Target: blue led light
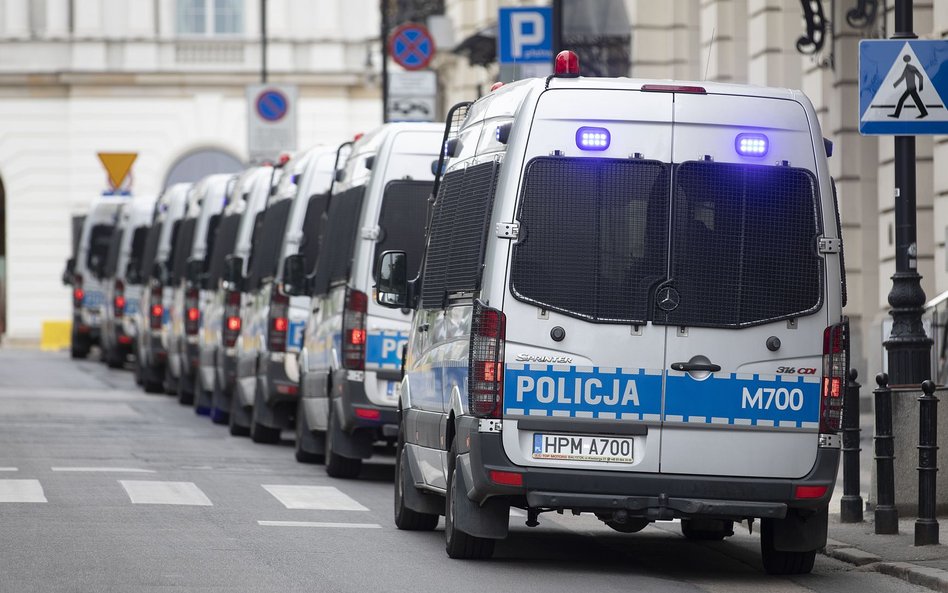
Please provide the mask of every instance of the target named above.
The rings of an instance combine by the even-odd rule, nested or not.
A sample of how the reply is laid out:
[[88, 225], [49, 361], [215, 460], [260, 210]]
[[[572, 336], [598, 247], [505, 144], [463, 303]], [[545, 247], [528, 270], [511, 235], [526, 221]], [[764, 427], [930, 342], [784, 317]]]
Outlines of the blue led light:
[[764, 134], [754, 134], [744, 133], [738, 135], [735, 140], [735, 148], [739, 155], [751, 157], [762, 157], [766, 155], [769, 149], [769, 140]]
[[579, 148], [583, 150], [596, 151], [604, 151], [610, 146], [611, 138], [609, 131], [605, 128], [591, 127], [580, 127], [576, 133], [576, 143]]

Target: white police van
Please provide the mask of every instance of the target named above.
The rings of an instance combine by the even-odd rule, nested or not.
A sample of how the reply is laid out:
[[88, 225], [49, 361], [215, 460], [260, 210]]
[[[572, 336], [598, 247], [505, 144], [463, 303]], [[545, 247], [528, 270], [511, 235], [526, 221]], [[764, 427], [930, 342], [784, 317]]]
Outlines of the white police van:
[[155, 198], [151, 196], [136, 196], [127, 200], [121, 207], [115, 231], [113, 235], [106, 264], [106, 311], [103, 321], [101, 340], [104, 361], [112, 368], [121, 368], [129, 355], [133, 353], [138, 327], [135, 321], [139, 311], [142, 290], [140, 268], [146, 238], [154, 213]]
[[94, 199], [84, 220], [79, 240], [76, 258], [69, 266], [70, 278], [73, 290], [73, 318], [71, 334], [71, 357], [77, 359], [87, 357], [92, 345], [99, 345], [102, 321], [105, 311], [106, 301], [104, 275], [107, 256], [119, 209], [127, 198], [103, 195]]
[[293, 254], [304, 270], [306, 257], [314, 264], [318, 249], [319, 220], [328, 207], [329, 193], [334, 173], [337, 151], [335, 147], [317, 146], [298, 154], [284, 165], [283, 173], [275, 193], [270, 197], [262, 224], [262, 239], [254, 243], [250, 258], [248, 305], [239, 345], [237, 369], [240, 393], [253, 394], [250, 435], [255, 443], [277, 443], [282, 430], [293, 426], [299, 401], [299, 374], [297, 357], [302, 345], [302, 338], [310, 303], [309, 296], [290, 296], [284, 291], [283, 260]]
[[[423, 271], [413, 282], [398, 251], [381, 255], [378, 302], [415, 309], [400, 399], [400, 441], [395, 493], [396, 523], [401, 529], [431, 529], [446, 514], [446, 549], [455, 558], [487, 557], [507, 532], [510, 506], [526, 509], [530, 526], [545, 511], [590, 512], [618, 531], [634, 533], [654, 521], [679, 519], [685, 537], [717, 540], [732, 534], [733, 521], [762, 519], [761, 546], [764, 569], [772, 573], [808, 573], [827, 533], [827, 507], [837, 472], [842, 392], [849, 340], [844, 319], [840, 231], [824, 141], [811, 102], [799, 91], [731, 85], [558, 76], [509, 83], [471, 105], [456, 138], [445, 142], [449, 161], [434, 204]], [[558, 73], [577, 72], [568, 52], [558, 59]]]
[[187, 196], [192, 184], [188, 183], [179, 183], [166, 188], [157, 200], [152, 224], [147, 235], [140, 271], [146, 285], [142, 295], [138, 324], [140, 330], [137, 337], [136, 366], [137, 379], [147, 393], [156, 393], [165, 390], [172, 393], [166, 382], [167, 350], [167, 331], [172, 293], [170, 282], [170, 263], [173, 259], [174, 231], [185, 212]]
[[[325, 456], [327, 474], [336, 477], [356, 477], [364, 459], [372, 455], [374, 443], [380, 440], [394, 441], [396, 430], [396, 408], [401, 362], [401, 350], [406, 342], [410, 311], [391, 311], [370, 300], [376, 256], [395, 245], [408, 245], [417, 266], [423, 246], [425, 219], [442, 132], [442, 125], [423, 123], [393, 123], [382, 126], [356, 140], [334, 187], [320, 230], [321, 246], [314, 273], [305, 292], [313, 295], [312, 310], [307, 321], [300, 361], [302, 394], [297, 446], [312, 456]], [[291, 295], [307, 284], [302, 278], [285, 277], [284, 282], [292, 287]]]

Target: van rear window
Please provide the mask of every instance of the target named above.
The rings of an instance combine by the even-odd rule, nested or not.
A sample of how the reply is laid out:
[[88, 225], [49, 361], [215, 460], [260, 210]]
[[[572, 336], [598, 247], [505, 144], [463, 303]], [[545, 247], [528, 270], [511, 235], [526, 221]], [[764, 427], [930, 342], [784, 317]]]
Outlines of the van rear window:
[[114, 230], [114, 225], [105, 225], [99, 224], [92, 227], [90, 234], [90, 240], [86, 263], [88, 268], [93, 274], [97, 275], [101, 273], [105, 265], [111, 240]]
[[358, 227], [365, 189], [363, 184], [332, 196], [330, 200], [330, 205], [321, 225], [321, 238], [322, 252], [317, 261], [314, 280], [314, 295], [326, 294], [334, 283], [348, 280], [355, 243], [358, 238]]
[[[691, 161], [674, 167], [658, 161], [541, 157], [527, 164], [519, 214], [520, 238], [514, 250], [511, 274], [512, 293], [519, 299], [541, 307], [597, 322], [654, 323], [690, 326], [737, 327], [808, 314], [820, 308], [822, 293], [822, 260], [815, 247], [820, 230], [815, 180], [806, 169]], [[678, 290], [678, 306], [668, 313], [657, 306], [655, 292], [666, 285]]]
[[[128, 265], [134, 268], [140, 268], [150, 227], [148, 226], [140, 226], [135, 229], [132, 239]], [[121, 270], [123, 276], [127, 270]], [[127, 277], [126, 282], [130, 283]]]
[[193, 246], [195, 229], [197, 222], [197, 218], [188, 218], [180, 223], [177, 231], [177, 235], [173, 249], [174, 257], [170, 262], [172, 267], [171, 284], [175, 286], [183, 279], [186, 274], [187, 260], [190, 258], [191, 250]]
[[320, 223], [328, 208], [330, 197], [328, 193], [312, 195], [308, 202], [303, 224], [301, 242], [299, 252], [304, 257], [304, 269], [310, 274], [315, 268], [320, 250]]
[[106, 259], [103, 271], [103, 277], [114, 277], [116, 272], [119, 257], [123, 234], [122, 229], [117, 229], [112, 235], [110, 242]]
[[142, 257], [140, 271], [142, 278], [151, 278], [159, 243], [162, 225], [160, 221], [155, 221], [149, 227]]
[[260, 287], [264, 279], [275, 277], [279, 262], [279, 257], [286, 225], [293, 199], [283, 199], [271, 204], [261, 214], [259, 227], [255, 227], [248, 274], [248, 286], [252, 288]]
[[378, 223], [380, 234], [375, 246], [375, 255], [373, 259], [373, 278], [375, 274], [378, 257], [383, 251], [396, 249], [406, 251], [408, 264], [407, 278], [416, 278], [419, 269], [425, 246], [425, 227], [428, 209], [428, 202], [433, 186], [432, 181], [413, 181], [400, 180], [389, 182], [385, 189]]
[[219, 224], [210, 258], [210, 263], [204, 286], [207, 289], [215, 289], [223, 274], [225, 258], [234, 252], [241, 216], [238, 212], [224, 217]]

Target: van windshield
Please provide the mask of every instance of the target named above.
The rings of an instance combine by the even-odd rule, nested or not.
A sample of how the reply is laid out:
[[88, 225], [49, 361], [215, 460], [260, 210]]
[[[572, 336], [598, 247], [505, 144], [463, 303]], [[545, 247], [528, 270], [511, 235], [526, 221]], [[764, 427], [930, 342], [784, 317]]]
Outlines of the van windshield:
[[[542, 157], [527, 164], [519, 213], [520, 239], [515, 247], [511, 273], [511, 287], [516, 298], [552, 310], [598, 322], [653, 323], [713, 327], [735, 327], [808, 314], [820, 308], [822, 291], [822, 260], [814, 247], [819, 233], [815, 180], [807, 170], [793, 168], [692, 161], [674, 166], [656, 161]], [[667, 314], [654, 303], [658, 286], [671, 286], [679, 292], [680, 303]]]
[[114, 225], [104, 225], [100, 224], [92, 227], [90, 234], [90, 240], [86, 263], [88, 268], [94, 275], [99, 276], [103, 271], [108, 253], [109, 247], [114, 229]]
[[384, 192], [378, 224], [380, 231], [379, 238], [376, 243], [373, 261], [373, 278], [375, 276], [378, 257], [383, 251], [395, 249], [404, 250], [407, 254], [407, 278], [416, 278], [425, 248], [425, 226], [428, 209], [428, 202], [433, 186], [433, 181], [415, 181], [399, 180], [388, 183]]

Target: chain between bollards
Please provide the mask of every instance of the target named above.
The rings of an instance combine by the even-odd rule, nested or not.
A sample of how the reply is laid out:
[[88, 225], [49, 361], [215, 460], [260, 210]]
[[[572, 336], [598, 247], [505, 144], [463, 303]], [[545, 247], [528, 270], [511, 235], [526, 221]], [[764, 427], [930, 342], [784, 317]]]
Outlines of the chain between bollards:
[[932, 381], [926, 380], [921, 384], [922, 394], [919, 398], [919, 434], [918, 449], [919, 453], [918, 472], [918, 517], [915, 523], [915, 546], [939, 544], [939, 528], [936, 516], [936, 490], [937, 458], [937, 410], [938, 398], [934, 396], [936, 386]]
[[877, 491], [874, 515], [876, 534], [898, 534], [898, 512], [894, 502], [895, 487], [894, 480], [894, 443], [892, 423], [891, 389], [888, 385], [888, 376], [883, 372], [876, 376], [878, 388], [874, 390], [875, 406], [875, 430], [874, 441], [877, 481]]
[[860, 385], [857, 381], [858, 373], [856, 369], [850, 369], [843, 404], [842, 429], [843, 479], [844, 494], [841, 500], [841, 523], [857, 523], [863, 521], [863, 501], [860, 491], [860, 465], [859, 454], [861, 450], [860, 445]]

